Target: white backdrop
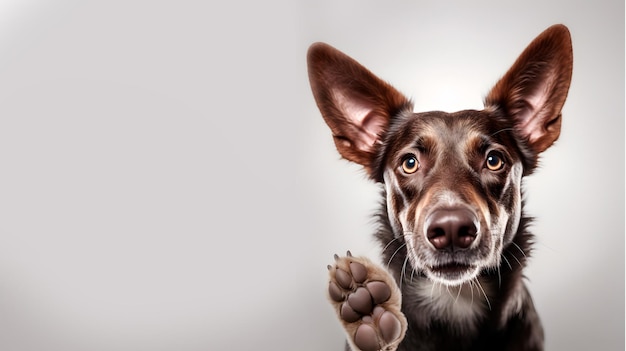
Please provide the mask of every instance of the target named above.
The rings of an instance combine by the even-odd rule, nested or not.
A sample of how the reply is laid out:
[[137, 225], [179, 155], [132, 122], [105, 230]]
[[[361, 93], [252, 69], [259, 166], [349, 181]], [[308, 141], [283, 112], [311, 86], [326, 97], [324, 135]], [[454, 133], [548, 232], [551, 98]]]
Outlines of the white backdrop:
[[568, 24], [573, 36], [575, 61], [573, 82], [565, 108], [561, 140], [542, 158], [542, 169], [526, 181], [527, 211], [538, 218], [533, 228], [539, 239], [527, 276], [546, 330], [548, 350], [624, 349], [624, 2], [598, 1], [577, 4], [567, 1], [525, 1], [513, 4], [494, 1], [458, 2], [454, 5], [423, 1], [252, 1], [205, 4], [182, 1], [0, 1], [0, 350], [135, 350], [342, 350], [344, 334], [325, 300], [326, 268], [334, 253], [347, 250], [376, 257], [370, 216], [378, 204], [378, 187], [368, 183], [359, 168], [340, 160], [309, 91], [305, 60], [308, 44], [323, 40], [348, 53], [415, 100], [416, 110], [481, 108], [482, 97], [525, 47], [540, 32], [553, 23]]

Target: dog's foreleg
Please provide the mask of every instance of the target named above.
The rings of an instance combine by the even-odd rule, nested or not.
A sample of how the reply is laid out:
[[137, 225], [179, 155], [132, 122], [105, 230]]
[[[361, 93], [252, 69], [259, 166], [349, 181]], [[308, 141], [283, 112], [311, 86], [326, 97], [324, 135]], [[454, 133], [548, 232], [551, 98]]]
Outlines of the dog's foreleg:
[[341, 257], [335, 255], [335, 264], [328, 266], [330, 275], [329, 289], [328, 293], [330, 301], [347, 333], [348, 343], [353, 351], [394, 351], [402, 340], [407, 328], [407, 320], [400, 310], [401, 306], [401, 293], [388, 271], [364, 257], [354, 257], [348, 252], [347, 256]]

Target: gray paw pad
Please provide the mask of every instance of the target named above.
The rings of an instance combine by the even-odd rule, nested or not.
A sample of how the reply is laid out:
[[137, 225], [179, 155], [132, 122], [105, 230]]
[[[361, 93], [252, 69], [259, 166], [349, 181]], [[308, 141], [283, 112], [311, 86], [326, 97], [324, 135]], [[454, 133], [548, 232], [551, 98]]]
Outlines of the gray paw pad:
[[380, 350], [382, 346], [390, 343], [397, 339], [401, 333], [401, 322], [393, 313], [386, 311], [381, 307], [376, 307], [373, 312], [372, 316], [363, 317], [363, 321], [364, 323], [359, 326], [354, 336], [354, 342], [362, 351], [373, 351]]

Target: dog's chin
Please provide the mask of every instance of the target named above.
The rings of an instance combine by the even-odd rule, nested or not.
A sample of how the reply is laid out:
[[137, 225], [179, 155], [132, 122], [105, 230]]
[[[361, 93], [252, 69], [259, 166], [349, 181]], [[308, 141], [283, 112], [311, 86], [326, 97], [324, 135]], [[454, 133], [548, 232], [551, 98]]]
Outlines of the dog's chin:
[[480, 268], [476, 266], [457, 263], [452, 263], [443, 265], [427, 267], [424, 271], [425, 275], [430, 279], [441, 284], [448, 286], [458, 286], [471, 281], [477, 277], [480, 271]]

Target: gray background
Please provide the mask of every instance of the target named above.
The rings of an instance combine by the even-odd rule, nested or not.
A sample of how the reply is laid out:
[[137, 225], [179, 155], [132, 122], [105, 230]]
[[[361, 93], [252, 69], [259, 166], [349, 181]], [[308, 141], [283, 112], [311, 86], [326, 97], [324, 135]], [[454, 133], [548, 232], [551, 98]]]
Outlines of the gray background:
[[378, 188], [368, 183], [359, 168], [340, 159], [310, 94], [304, 57], [309, 43], [324, 40], [348, 53], [415, 100], [416, 110], [481, 108], [482, 97], [531, 40], [552, 23], [566, 23], [573, 34], [575, 59], [574, 78], [565, 108], [561, 140], [543, 156], [542, 169], [525, 181], [528, 213], [538, 217], [533, 229], [539, 240], [526, 276], [545, 325], [548, 350], [623, 350], [624, 311], [624, 1], [518, 1], [459, 1], [454, 4], [423, 1], [243, 1], [205, 3], [180, 1], [0, 1], [0, 350], [341, 350], [344, 335], [324, 297], [326, 268], [334, 253], [346, 250], [376, 258], [370, 216], [377, 204]]

